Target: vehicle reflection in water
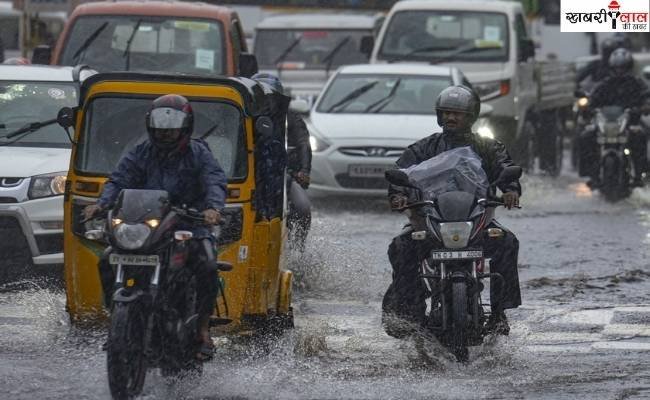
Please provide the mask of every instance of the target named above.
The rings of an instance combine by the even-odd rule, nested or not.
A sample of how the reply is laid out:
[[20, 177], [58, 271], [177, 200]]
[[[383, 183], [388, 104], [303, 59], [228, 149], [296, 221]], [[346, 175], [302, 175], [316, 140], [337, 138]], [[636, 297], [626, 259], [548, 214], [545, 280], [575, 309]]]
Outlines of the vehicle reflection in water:
[[592, 197], [593, 193], [590, 188], [589, 188], [585, 182], [580, 182], [569, 185], [569, 190], [571, 190], [576, 196], [577, 197], [581, 198], [586, 197]]

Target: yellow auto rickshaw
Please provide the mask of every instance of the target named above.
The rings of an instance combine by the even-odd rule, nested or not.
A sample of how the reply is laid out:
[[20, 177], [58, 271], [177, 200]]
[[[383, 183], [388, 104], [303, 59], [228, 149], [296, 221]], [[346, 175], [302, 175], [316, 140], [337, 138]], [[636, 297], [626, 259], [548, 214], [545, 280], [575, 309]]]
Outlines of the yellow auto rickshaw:
[[103, 305], [103, 296], [97, 264], [106, 247], [100, 242], [90, 239], [86, 232], [95, 229], [93, 221], [83, 221], [82, 211], [84, 207], [95, 202], [101, 193], [103, 184], [123, 155], [138, 143], [146, 139], [145, 115], [153, 99], [164, 94], [175, 93], [190, 99], [195, 115], [195, 136], [206, 141], [228, 177], [227, 205], [223, 213], [226, 222], [217, 242], [219, 260], [229, 262], [234, 267], [230, 272], [221, 273], [222, 285], [213, 316], [214, 324], [224, 331], [234, 331], [292, 327], [291, 290], [292, 272], [285, 269], [283, 252], [286, 235], [284, 220], [285, 195], [283, 162], [286, 158], [283, 120], [286, 116], [286, 102], [267, 88], [245, 78], [209, 78], [125, 72], [98, 74], [82, 83], [79, 108], [63, 110], [59, 113], [59, 123], [64, 127], [74, 127], [75, 134], [64, 200], [64, 262], [68, 312], [73, 322], [101, 319], [107, 315]]

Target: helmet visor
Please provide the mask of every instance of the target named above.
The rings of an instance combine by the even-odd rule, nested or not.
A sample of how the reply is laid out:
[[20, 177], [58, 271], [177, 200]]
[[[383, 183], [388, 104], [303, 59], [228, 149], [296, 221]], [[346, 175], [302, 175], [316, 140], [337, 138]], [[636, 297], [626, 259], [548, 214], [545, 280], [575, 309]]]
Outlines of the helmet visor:
[[189, 121], [187, 113], [173, 108], [155, 108], [150, 113], [150, 128], [155, 129], [180, 129], [189, 127]]

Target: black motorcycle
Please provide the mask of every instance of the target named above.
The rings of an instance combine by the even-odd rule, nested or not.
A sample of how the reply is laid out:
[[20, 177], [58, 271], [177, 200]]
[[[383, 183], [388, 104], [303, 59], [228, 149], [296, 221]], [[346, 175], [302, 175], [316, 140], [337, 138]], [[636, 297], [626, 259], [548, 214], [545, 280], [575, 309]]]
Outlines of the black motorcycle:
[[[421, 276], [427, 289], [427, 302], [430, 302], [425, 319], [425, 326], [442, 344], [450, 349], [458, 361], [464, 362], [468, 360], [468, 346], [480, 345], [487, 333], [485, 326], [489, 310], [480, 298], [484, 286], [481, 280], [488, 278], [499, 280], [503, 289], [503, 278], [499, 273], [488, 273], [483, 249], [485, 240], [503, 236], [504, 232], [498, 228], [487, 229], [494, 217], [494, 207], [505, 205], [501, 201], [478, 198], [474, 190], [460, 190], [455, 183], [451, 185], [454, 190], [434, 194], [427, 188], [426, 179], [418, 180], [403, 170], [388, 170], [385, 177], [391, 184], [413, 188], [418, 200], [407, 205], [400, 211], [411, 210], [411, 221], [420, 221], [413, 226], [414, 230], [411, 234], [413, 240], [431, 241], [431, 250], [421, 265]], [[503, 171], [498, 182], [510, 182], [519, 178], [523, 172], [520, 167], [512, 166]], [[454, 179], [442, 175], [444, 185]]]
[[[170, 206], [167, 191], [126, 189], [121, 191], [114, 208], [107, 213], [105, 229], [86, 231], [86, 238], [102, 241], [109, 245], [103, 255], [115, 269], [115, 279], [107, 349], [107, 364], [109, 387], [114, 399], [129, 399], [141, 393], [147, 370], [151, 368], [160, 368], [164, 376], [181, 376], [189, 373], [198, 375], [202, 374], [202, 363], [194, 359], [201, 345], [196, 341], [198, 330], [197, 297], [197, 283], [195, 275], [186, 265], [193, 236], [191, 231], [177, 229], [180, 224], [201, 224], [203, 220], [202, 214], [194, 210]], [[232, 268], [229, 264], [214, 261], [215, 272]], [[222, 284], [219, 295], [224, 296]]]

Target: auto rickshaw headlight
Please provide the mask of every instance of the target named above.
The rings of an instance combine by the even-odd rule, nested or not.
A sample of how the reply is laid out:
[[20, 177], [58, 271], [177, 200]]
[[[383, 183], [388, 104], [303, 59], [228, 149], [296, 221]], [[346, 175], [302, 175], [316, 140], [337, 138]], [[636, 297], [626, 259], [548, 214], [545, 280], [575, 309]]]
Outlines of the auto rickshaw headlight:
[[67, 175], [66, 171], [53, 173], [31, 177], [31, 180], [28, 195], [30, 199], [34, 199], [55, 196], [64, 194]]
[[117, 244], [120, 247], [127, 250], [133, 250], [138, 249], [143, 246], [151, 233], [151, 229], [147, 225], [142, 223], [138, 224], [132, 224], [122, 223], [115, 228], [113, 233]]

